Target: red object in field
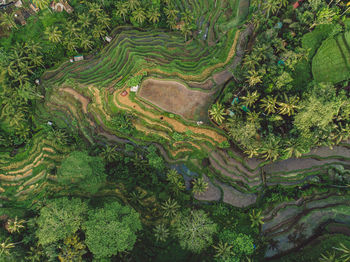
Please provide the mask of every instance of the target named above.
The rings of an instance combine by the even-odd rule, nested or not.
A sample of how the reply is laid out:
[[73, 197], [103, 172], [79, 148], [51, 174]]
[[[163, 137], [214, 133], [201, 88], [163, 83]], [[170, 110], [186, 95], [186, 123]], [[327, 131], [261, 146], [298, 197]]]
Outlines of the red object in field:
[[293, 4], [293, 8], [295, 9], [299, 7], [300, 6], [300, 2], [302, 2], [302, 0], [299, 0]]
[[128, 95], [128, 92], [124, 90], [121, 94], [121, 96], [125, 96]]

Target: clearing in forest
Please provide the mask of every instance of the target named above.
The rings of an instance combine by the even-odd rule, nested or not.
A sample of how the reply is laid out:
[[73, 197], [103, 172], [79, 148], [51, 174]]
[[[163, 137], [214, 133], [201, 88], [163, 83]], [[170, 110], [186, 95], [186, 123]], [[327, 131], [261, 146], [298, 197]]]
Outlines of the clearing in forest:
[[[139, 94], [140, 97], [153, 104], [165, 111], [180, 115], [187, 119], [193, 120], [197, 120], [197, 114], [201, 113], [206, 112], [208, 106], [211, 102], [213, 94], [216, 91], [211, 92], [207, 92], [192, 90], [188, 88], [183, 84], [177, 81], [170, 80], [150, 79], [150, 78], [143, 81]], [[206, 116], [199, 115], [200, 119]]]

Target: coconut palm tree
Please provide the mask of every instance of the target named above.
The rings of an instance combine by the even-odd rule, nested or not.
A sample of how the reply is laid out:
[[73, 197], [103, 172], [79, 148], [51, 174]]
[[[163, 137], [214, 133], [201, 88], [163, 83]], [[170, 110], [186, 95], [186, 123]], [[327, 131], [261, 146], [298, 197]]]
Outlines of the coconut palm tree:
[[136, 10], [140, 5], [140, 4], [139, 0], [128, 0], [126, 3], [127, 8], [132, 11]]
[[276, 112], [277, 108], [277, 99], [274, 97], [268, 95], [267, 97], [263, 98], [259, 101], [261, 101], [260, 107], [268, 114], [271, 114]]
[[245, 105], [248, 107], [249, 107], [253, 106], [258, 99], [260, 95], [257, 91], [252, 92], [252, 93], [249, 91], [247, 91], [247, 95], [242, 97], [242, 101], [243, 100]]
[[128, 13], [128, 4], [124, 2], [118, 2], [116, 5], [116, 16], [121, 17], [123, 17], [124, 22], [126, 21], [125, 18]]
[[279, 149], [279, 139], [273, 136], [270, 136], [263, 142], [261, 147], [259, 149], [259, 153], [263, 155], [267, 161], [268, 160], [276, 161], [280, 154]]
[[143, 8], [139, 8], [135, 9], [132, 13], [134, 19], [140, 24], [141, 24], [145, 21], [146, 17], [146, 13]]
[[48, 5], [50, 1], [51, 0], [32, 0], [33, 4], [38, 7], [38, 8], [42, 10], [43, 9], [47, 7], [48, 7]]
[[100, 155], [108, 162], [112, 162], [116, 160], [118, 156], [118, 152], [116, 151], [117, 147], [118, 146], [110, 147], [108, 144], [103, 150]]
[[336, 248], [335, 246], [334, 249], [340, 251], [342, 253], [340, 258], [342, 259], [341, 261], [345, 262], [349, 262], [350, 260], [350, 248], [345, 246], [343, 243], [340, 243], [340, 247]]
[[24, 225], [23, 225], [26, 221], [22, 219], [20, 220], [18, 220], [17, 216], [13, 219], [8, 219], [7, 223], [6, 223], [5, 227], [9, 233], [10, 231], [11, 235], [13, 233], [20, 232], [21, 229], [24, 228]]
[[194, 194], [200, 195], [207, 191], [207, 190], [209, 186], [207, 182], [205, 182], [203, 178], [198, 178], [194, 180], [193, 184], [193, 188], [192, 190]]
[[65, 47], [66, 47], [68, 51], [73, 52], [73, 51], [77, 52], [78, 45], [78, 41], [76, 40], [79, 38], [66, 38], [63, 43]]
[[299, 100], [299, 98], [295, 96], [292, 96], [288, 97], [284, 92], [284, 98], [285, 102], [277, 102], [277, 103], [279, 107], [279, 113], [283, 115], [287, 115], [290, 116], [294, 114], [296, 109], [298, 108], [297, 104]]
[[165, 242], [169, 236], [169, 230], [164, 224], [160, 224], [155, 227], [153, 231], [154, 231], [154, 233], [155, 237], [158, 242]]
[[43, 56], [38, 55], [34, 53], [30, 53], [28, 56], [28, 61], [29, 59], [30, 63], [36, 67], [43, 67], [44, 65], [43, 60]]
[[9, 256], [10, 254], [10, 249], [14, 248], [15, 246], [15, 244], [13, 243], [9, 243], [9, 238], [6, 239], [6, 240], [0, 243], [0, 257], [4, 256], [2, 255]]
[[89, 14], [83, 13], [78, 15], [78, 20], [77, 20], [80, 25], [81, 25], [83, 29], [86, 28], [88, 28], [91, 24], [91, 16], [90, 18]]
[[286, 157], [289, 158], [293, 157], [293, 156], [297, 158], [301, 157], [304, 153], [306, 153], [304, 149], [300, 143], [293, 141], [289, 141], [288, 140], [287, 145], [284, 151]]
[[92, 49], [93, 41], [91, 41], [91, 36], [89, 36], [84, 33], [85, 34], [81, 34], [79, 38], [80, 44], [81, 47], [85, 50]]
[[262, 77], [259, 73], [254, 70], [249, 70], [248, 72], [247, 81], [245, 82], [248, 82], [249, 86], [253, 87], [254, 86], [260, 83], [262, 83]]
[[155, 7], [151, 7], [147, 12], [147, 16], [150, 22], [154, 24], [157, 24], [159, 21], [160, 14], [159, 9]]
[[185, 185], [184, 185], [182, 176], [175, 170], [177, 169], [170, 169], [167, 174], [167, 182], [168, 180], [172, 187], [172, 188], [176, 195], [177, 194], [181, 192], [181, 191], [185, 189]]
[[264, 218], [261, 214], [261, 210], [256, 212], [256, 211], [254, 208], [251, 213], [249, 215], [251, 222], [251, 227], [259, 227], [264, 224], [263, 219]]
[[192, 12], [188, 10], [185, 10], [185, 11], [181, 13], [182, 19], [186, 24], [192, 24], [192, 23], [194, 19]]
[[319, 259], [320, 262], [340, 262], [340, 261], [336, 256], [335, 252], [328, 252], [325, 254], [321, 254], [321, 257]]
[[32, 41], [34, 40], [29, 40], [28, 42], [27, 40], [24, 46], [25, 49], [28, 54], [31, 53], [35, 54], [39, 52], [41, 48], [40, 44], [37, 42]]
[[175, 29], [177, 24], [176, 23], [176, 19], [174, 18], [168, 18], [167, 21], [167, 23], [170, 29], [174, 30]]
[[111, 20], [106, 13], [102, 12], [104, 13], [100, 13], [97, 17], [97, 22], [105, 27], [108, 27], [106, 28], [110, 29], [110, 24]]
[[101, 14], [102, 10], [101, 6], [97, 3], [90, 3], [88, 4], [89, 8], [89, 13], [90, 13], [94, 16], [96, 17]]
[[44, 32], [50, 42], [56, 43], [61, 42], [62, 37], [62, 33], [57, 26], [49, 26], [51, 27], [47, 27]]
[[4, 26], [8, 28], [9, 29], [13, 28], [17, 29], [17, 26], [15, 22], [14, 17], [15, 14], [13, 13], [3, 13], [0, 18], [1, 24], [0, 22], [0, 26]]
[[181, 32], [185, 37], [185, 42], [187, 42], [187, 37], [191, 32], [191, 28], [188, 24], [184, 24], [181, 28], [180, 30]]
[[224, 115], [226, 115], [225, 110], [222, 104], [221, 104], [217, 102], [217, 103], [213, 105], [209, 111], [209, 113], [212, 119], [219, 124], [221, 124], [222, 123], [224, 119]]
[[77, 23], [72, 21], [67, 21], [67, 23], [65, 25], [65, 29], [67, 33], [68, 36], [71, 37], [78, 37], [78, 36], [80, 32], [80, 30], [78, 26], [77, 28]]
[[179, 12], [179, 11], [175, 9], [176, 8], [171, 5], [167, 6], [165, 9], [164, 7], [164, 12], [166, 15], [168, 20], [169, 19], [176, 19], [177, 15]]
[[274, 0], [267, 0], [263, 2], [263, 6], [262, 6], [264, 11], [266, 12], [267, 17], [269, 17], [271, 12], [272, 14], [276, 13], [278, 10], [280, 5], [278, 1]]
[[213, 245], [213, 249], [214, 248], [216, 252], [214, 256], [215, 257], [223, 260], [224, 261], [229, 261], [229, 258], [233, 256], [234, 256], [234, 252], [232, 250], [233, 246], [230, 245], [226, 242], [219, 241], [218, 245], [217, 246]]
[[163, 216], [165, 217], [174, 218], [177, 214], [178, 211], [180, 207], [176, 200], [170, 198], [162, 204], [161, 207], [163, 210]]
[[105, 29], [102, 25], [98, 24], [100, 25], [95, 25], [91, 32], [93, 37], [96, 39], [100, 39], [99, 38], [104, 36], [106, 34], [106, 30]]

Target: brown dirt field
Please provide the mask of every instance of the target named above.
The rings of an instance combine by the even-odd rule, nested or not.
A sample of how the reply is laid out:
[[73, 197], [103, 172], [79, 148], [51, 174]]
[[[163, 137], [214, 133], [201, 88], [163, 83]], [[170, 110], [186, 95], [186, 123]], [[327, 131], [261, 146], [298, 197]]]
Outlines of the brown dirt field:
[[[211, 138], [218, 143], [220, 143], [227, 140], [225, 137], [212, 130], [199, 127], [189, 126], [186, 125], [181, 122], [171, 118], [164, 116], [163, 115], [163, 120], [168, 123], [173, 127], [175, 132], [183, 133], [187, 131], [187, 130], [191, 130], [194, 133], [199, 134], [203, 134]], [[115, 105], [116, 105], [123, 108], [123, 104], [124, 105], [132, 110], [138, 112], [142, 115], [144, 115], [150, 118], [155, 118], [159, 117], [155, 115], [151, 112], [143, 110], [138, 104], [130, 100], [128, 95], [124, 97], [119, 94], [124, 90], [122, 89], [123, 90], [119, 90], [114, 93], [114, 98], [113, 98]], [[213, 142], [209, 140], [211, 143]]]
[[185, 118], [193, 120], [197, 110], [199, 111], [206, 110], [206, 105], [210, 100], [214, 92], [208, 93], [199, 91], [191, 90], [181, 83], [176, 81], [155, 79], [147, 79], [142, 82], [140, 90], [138, 94], [139, 96], [157, 106], [165, 111], [180, 115]]

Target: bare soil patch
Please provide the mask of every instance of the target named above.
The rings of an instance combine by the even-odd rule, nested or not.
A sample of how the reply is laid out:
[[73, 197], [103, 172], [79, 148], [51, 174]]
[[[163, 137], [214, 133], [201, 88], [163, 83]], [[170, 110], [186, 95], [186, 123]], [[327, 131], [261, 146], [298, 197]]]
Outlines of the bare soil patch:
[[195, 120], [195, 113], [206, 109], [207, 105], [210, 101], [213, 93], [208, 93], [189, 89], [184, 85], [180, 82], [167, 80], [153, 79], [146, 79], [142, 84], [140, 91], [138, 95], [149, 102], [157, 106], [165, 111], [180, 115], [187, 119]]

